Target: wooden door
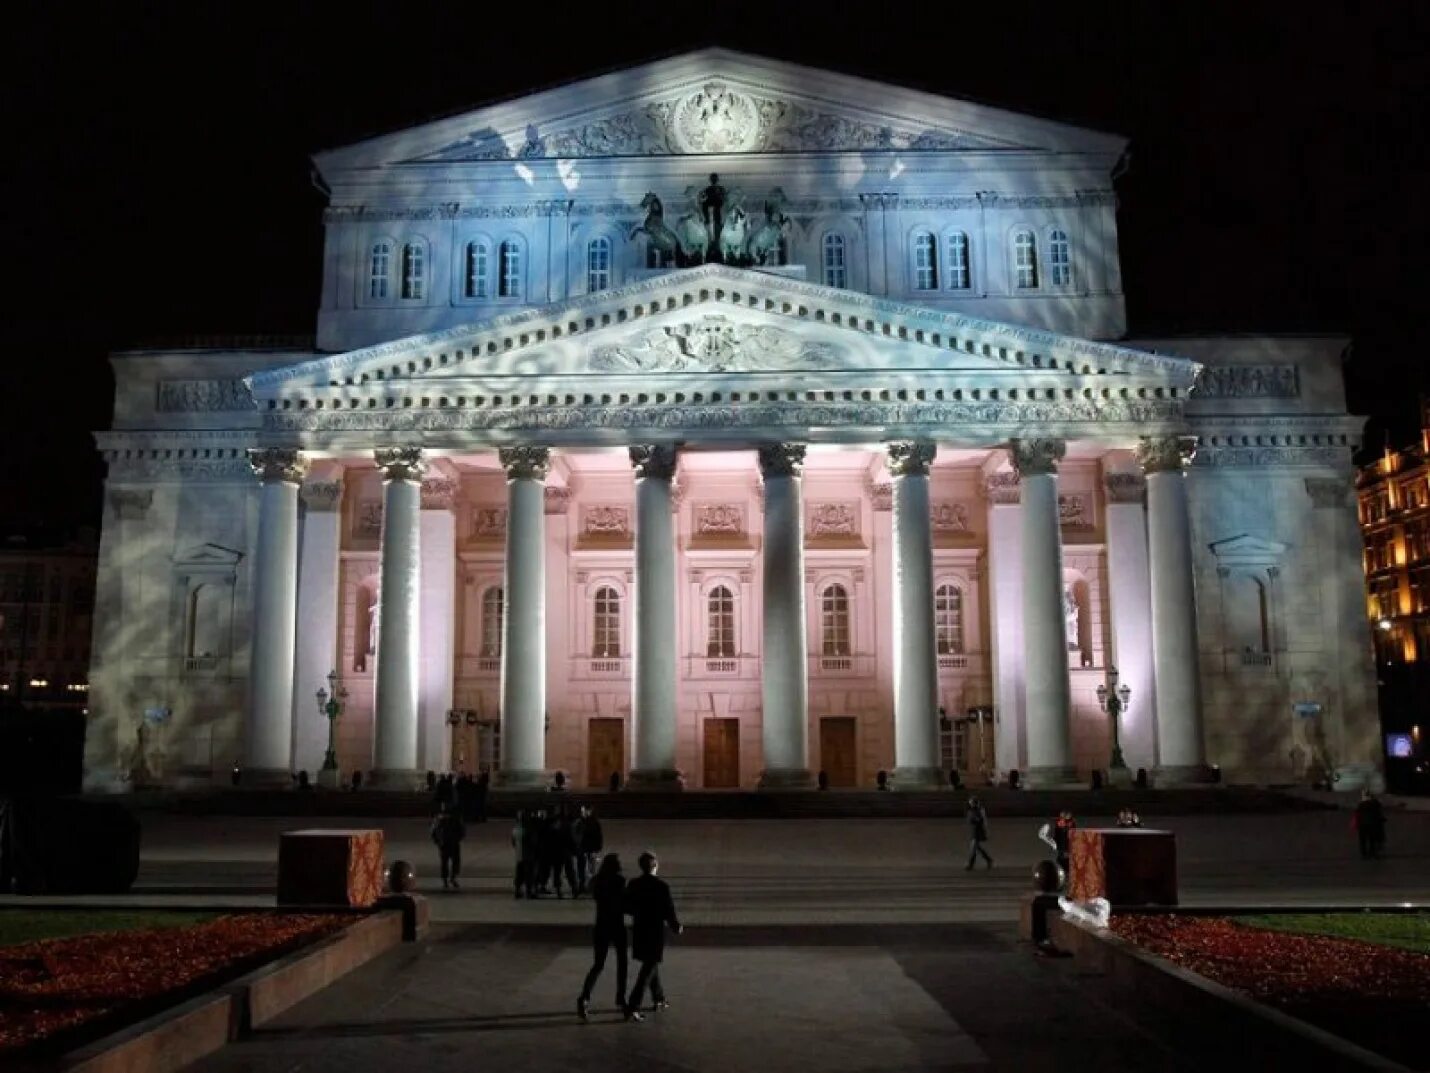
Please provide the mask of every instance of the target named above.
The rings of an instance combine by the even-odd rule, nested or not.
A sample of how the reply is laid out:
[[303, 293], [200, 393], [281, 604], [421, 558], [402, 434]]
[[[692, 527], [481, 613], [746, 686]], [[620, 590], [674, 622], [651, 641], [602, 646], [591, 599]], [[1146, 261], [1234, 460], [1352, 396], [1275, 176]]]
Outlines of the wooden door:
[[739, 720], [735, 718], [711, 718], [704, 721], [704, 788], [735, 788], [739, 786]]
[[619, 718], [591, 718], [589, 723], [588, 769], [587, 786], [594, 788], [608, 787], [611, 773], [618, 772], [625, 778], [624, 746], [625, 730], [624, 720]]
[[857, 720], [853, 717], [828, 717], [820, 720], [820, 767], [828, 775], [830, 787], [857, 787], [858, 774], [857, 753]]

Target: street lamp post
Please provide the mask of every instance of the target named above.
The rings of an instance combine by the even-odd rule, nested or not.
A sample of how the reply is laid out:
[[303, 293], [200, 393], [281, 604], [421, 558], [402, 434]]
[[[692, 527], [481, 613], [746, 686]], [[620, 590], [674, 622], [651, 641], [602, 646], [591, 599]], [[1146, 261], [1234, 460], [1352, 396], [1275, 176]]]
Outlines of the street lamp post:
[[1110, 666], [1107, 672], [1106, 683], [1097, 685], [1096, 694], [1100, 708], [1108, 714], [1111, 726], [1112, 748], [1110, 766], [1112, 779], [1116, 780], [1119, 773], [1125, 775], [1127, 768], [1120, 745], [1119, 718], [1129, 709], [1131, 689], [1125, 684], [1119, 684], [1119, 674], [1115, 666]]
[[336, 755], [335, 738], [335, 728], [349, 694], [340, 682], [336, 670], [332, 670], [327, 677], [328, 688], [319, 688], [315, 694], [319, 711], [328, 721], [328, 741], [323, 764], [318, 774], [317, 782], [320, 787], [334, 789], [339, 788], [340, 774]]

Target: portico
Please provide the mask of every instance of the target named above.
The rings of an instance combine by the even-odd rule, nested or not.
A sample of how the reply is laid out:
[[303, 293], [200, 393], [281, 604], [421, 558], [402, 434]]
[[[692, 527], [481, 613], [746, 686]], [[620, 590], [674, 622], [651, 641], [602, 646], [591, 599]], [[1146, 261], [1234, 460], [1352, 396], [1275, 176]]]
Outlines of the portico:
[[[1175, 775], [1195, 779], [1202, 766], [1195, 681], [1195, 616], [1181, 471], [1180, 407], [1198, 367], [1188, 362], [838, 292], [753, 271], [707, 265], [573, 303], [256, 375], [250, 381], [270, 445], [254, 451], [254, 466], [272, 481], [274, 451], [289, 462], [290, 483], [307, 459], [383, 474], [372, 765], [381, 780], [413, 781], [422, 769], [456, 762], [435, 748], [418, 758], [422, 637], [454, 635], [455, 600], [423, 608], [418, 582], [425, 558], [453, 559], [455, 548], [425, 546], [418, 520], [422, 473], [437, 458], [460, 474], [467, 461], [494, 456], [505, 486], [499, 672], [500, 782], [518, 786], [546, 779], [550, 761], [548, 513], [552, 497], [570, 495], [571, 469], [555, 487], [547, 483], [554, 461], [626, 455], [634, 522], [608, 548], [580, 552], [620, 559], [631, 578], [630, 660], [606, 659], [629, 679], [628, 777], [632, 787], [678, 785], [681, 699], [696, 676], [678, 623], [682, 544], [676, 525], [685, 459], [715, 453], [745, 463], [759, 494], [763, 524], [749, 525], [745, 568], [761, 574], [759, 638], [743, 638], [741, 654], [704, 641], [708, 666], [758, 652], [761, 787], [811, 786], [810, 675], [852, 669], [860, 653], [829, 631], [811, 646], [809, 563], [853, 525], [834, 512], [808, 534], [802, 490], [806, 459], [863, 457], [872, 509], [890, 510], [888, 617], [874, 613], [869, 651], [890, 653], [867, 677], [892, 707], [891, 771], [896, 788], [926, 788], [947, 782], [940, 747], [940, 665], [935, 607], [935, 533], [929, 479], [942, 450], [957, 470], [1002, 482], [989, 511], [1013, 489], [1020, 533], [1021, 648], [999, 650], [990, 678], [995, 709], [1016, 688], [1023, 726], [995, 731], [1024, 742], [1015, 753], [1030, 783], [1075, 781], [1069, 651], [1060, 514], [1057, 470], [1071, 443], [1083, 460], [1136, 452], [1157, 491], [1149, 497], [1151, 562], [1182, 577], [1177, 584], [1140, 583], [1153, 596], [1151, 645], [1171, 703], [1157, 714], [1160, 739], [1176, 743]], [[258, 589], [289, 605], [300, 599], [296, 555], [272, 554], [258, 561]], [[254, 698], [292, 694], [292, 670], [255, 661]], [[294, 525], [295, 497], [262, 515], [261, 532]], [[254, 715], [271, 727], [282, 698]], [[818, 614], [837, 617], [844, 592]], [[287, 727], [269, 732], [275, 740], [293, 740]]]

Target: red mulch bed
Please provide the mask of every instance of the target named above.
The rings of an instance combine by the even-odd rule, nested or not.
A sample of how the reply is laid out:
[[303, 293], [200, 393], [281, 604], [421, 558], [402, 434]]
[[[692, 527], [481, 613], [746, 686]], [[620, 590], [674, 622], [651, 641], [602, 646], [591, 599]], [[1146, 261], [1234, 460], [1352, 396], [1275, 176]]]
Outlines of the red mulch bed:
[[1430, 1010], [1430, 956], [1352, 939], [1284, 933], [1249, 927], [1224, 918], [1153, 914], [1113, 916], [1109, 927], [1115, 934], [1164, 959], [1391, 1058], [1414, 1065], [1424, 1060], [1423, 1023]]
[[318, 914], [250, 914], [235, 914], [182, 928], [149, 929], [45, 940], [0, 949], [0, 1053], [19, 1048], [102, 1021], [107, 1031], [117, 1016], [127, 1022], [151, 1015], [164, 1005], [186, 999], [206, 980], [237, 976], [258, 963], [350, 924], [352, 917]]

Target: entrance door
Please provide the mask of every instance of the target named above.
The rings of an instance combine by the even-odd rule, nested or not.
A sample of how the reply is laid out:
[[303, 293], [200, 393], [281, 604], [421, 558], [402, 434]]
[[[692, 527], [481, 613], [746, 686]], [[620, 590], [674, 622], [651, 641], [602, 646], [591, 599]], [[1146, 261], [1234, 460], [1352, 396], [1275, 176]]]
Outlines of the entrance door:
[[704, 720], [704, 788], [735, 788], [739, 786], [739, 720], [735, 718], [712, 718]]
[[624, 720], [619, 718], [591, 718], [589, 723], [588, 771], [587, 786], [595, 788], [608, 786], [611, 772], [619, 772], [624, 779], [625, 771], [624, 755], [625, 735]]
[[828, 775], [830, 785], [834, 787], [853, 787], [857, 785], [858, 770], [857, 763], [857, 720], [853, 717], [827, 717], [820, 720], [820, 756], [821, 768]]

